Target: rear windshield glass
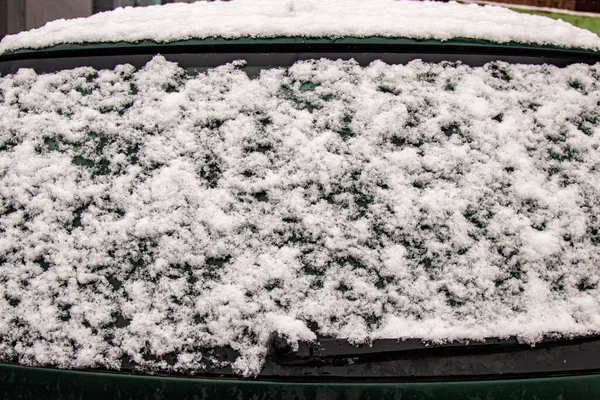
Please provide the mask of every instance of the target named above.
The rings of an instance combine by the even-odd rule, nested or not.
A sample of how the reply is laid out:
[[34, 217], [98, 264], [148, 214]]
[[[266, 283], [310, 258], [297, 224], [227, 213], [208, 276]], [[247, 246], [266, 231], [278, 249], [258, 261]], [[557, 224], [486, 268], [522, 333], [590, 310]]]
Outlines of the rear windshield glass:
[[390, 65], [378, 60], [364, 66], [352, 60], [303, 60], [284, 68], [248, 68], [243, 60], [212, 68], [181, 67], [159, 55], [139, 69], [127, 64], [104, 70], [83, 67], [41, 75], [28, 68], [0, 76], [0, 359], [71, 368], [120, 368], [123, 358], [152, 370], [193, 371], [203, 368], [208, 349], [226, 345], [240, 355], [227, 361], [238, 374], [253, 375], [261, 371], [270, 335], [277, 333], [292, 344], [324, 335], [359, 343], [379, 338], [420, 338], [430, 341], [514, 336], [533, 344], [545, 335], [564, 337], [589, 334], [600, 330], [600, 234], [599, 67], [577, 64], [566, 67], [491, 62], [477, 68], [451, 62]]

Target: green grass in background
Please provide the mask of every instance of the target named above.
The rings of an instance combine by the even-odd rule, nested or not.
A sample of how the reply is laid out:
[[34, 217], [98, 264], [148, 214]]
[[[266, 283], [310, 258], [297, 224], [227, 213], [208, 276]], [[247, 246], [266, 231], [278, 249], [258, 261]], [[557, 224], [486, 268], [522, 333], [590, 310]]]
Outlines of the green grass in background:
[[597, 17], [581, 16], [557, 13], [545, 12], [530, 10], [510, 8], [514, 11], [522, 13], [526, 13], [545, 16], [555, 19], [560, 19], [573, 25], [582, 28], [587, 29], [595, 33], [600, 36], [600, 15]]

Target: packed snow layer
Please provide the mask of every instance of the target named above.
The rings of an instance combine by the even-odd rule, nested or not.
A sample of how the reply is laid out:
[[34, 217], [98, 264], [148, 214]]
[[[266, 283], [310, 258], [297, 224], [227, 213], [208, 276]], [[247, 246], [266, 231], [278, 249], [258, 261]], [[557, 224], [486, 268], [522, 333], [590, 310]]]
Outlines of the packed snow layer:
[[[600, 129], [600, 66], [575, 65], [563, 68], [492, 63], [478, 69], [451, 63], [394, 65], [376, 62], [365, 68], [352, 61], [321, 60], [295, 63], [290, 69], [266, 69], [251, 80], [240, 61], [200, 73], [187, 72], [158, 55], [141, 70], [125, 65], [101, 72], [88, 67], [42, 75], [26, 69], [0, 78], [0, 359], [17, 359], [23, 364], [119, 368], [124, 357], [147, 368], [197, 372], [203, 361], [203, 348], [230, 346], [242, 354], [232, 365], [241, 374], [259, 373], [270, 333], [278, 332], [292, 342], [328, 335], [358, 342], [379, 338], [421, 338], [434, 341], [515, 335], [533, 343], [545, 334], [580, 335], [600, 332]], [[176, 361], [173, 366], [160, 359], [167, 354]]]
[[398, 37], [418, 39], [437, 39], [470, 38], [502, 43], [512, 42], [594, 49], [600, 48], [600, 39], [596, 34], [550, 18], [513, 12], [505, 8], [491, 6], [465, 5], [456, 3], [418, 2], [387, 0], [288, 0], [284, 1], [262, 0], [236, 0], [229, 2], [198, 2], [191, 4], [173, 4], [140, 8], [122, 8], [84, 18], [49, 22], [44, 27], [5, 37], [0, 44], [0, 53], [25, 48], [42, 48], [64, 43], [109, 42], [134, 42], [145, 40], [164, 42], [210, 37], [233, 38], [245, 37], [262, 38], [287, 36], [296, 37]]

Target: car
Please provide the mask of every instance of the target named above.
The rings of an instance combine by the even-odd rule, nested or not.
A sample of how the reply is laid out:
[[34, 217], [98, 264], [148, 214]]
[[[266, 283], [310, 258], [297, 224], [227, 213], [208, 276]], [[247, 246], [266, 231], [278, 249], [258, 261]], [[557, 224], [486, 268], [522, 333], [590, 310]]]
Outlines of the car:
[[83, 19], [51, 22], [42, 28], [7, 37], [0, 43], [0, 378], [4, 398], [199, 398], [257, 397], [306, 398], [594, 398], [600, 396], [599, 182], [600, 37], [562, 22], [488, 6], [403, 1], [253, 2], [239, 0], [120, 9]]

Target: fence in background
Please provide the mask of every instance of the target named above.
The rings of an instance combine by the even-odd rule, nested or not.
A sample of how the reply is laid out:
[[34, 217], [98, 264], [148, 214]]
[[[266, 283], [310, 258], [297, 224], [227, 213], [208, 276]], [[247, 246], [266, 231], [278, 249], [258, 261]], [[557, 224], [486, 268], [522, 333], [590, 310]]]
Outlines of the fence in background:
[[572, 11], [591, 12], [600, 12], [600, 0], [497, 0], [497, 2], [502, 3], [520, 5], [539, 7], [563, 9]]

